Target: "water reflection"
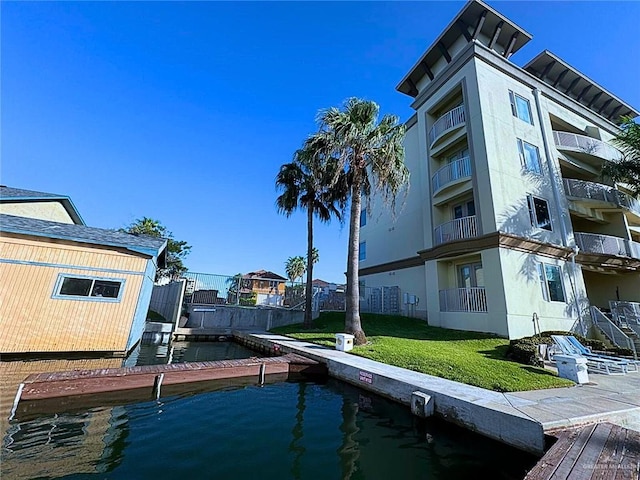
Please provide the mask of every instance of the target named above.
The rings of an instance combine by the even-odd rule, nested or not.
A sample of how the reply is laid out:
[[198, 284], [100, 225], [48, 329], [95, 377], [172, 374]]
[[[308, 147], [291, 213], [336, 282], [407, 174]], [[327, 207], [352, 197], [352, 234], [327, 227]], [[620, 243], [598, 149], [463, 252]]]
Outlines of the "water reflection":
[[437, 479], [490, 477], [520, 480], [535, 461], [533, 457], [457, 428], [435, 421], [417, 421], [406, 408], [339, 382], [329, 381], [325, 384], [284, 382], [262, 386], [228, 387], [224, 390], [194, 394], [183, 392], [160, 400], [83, 410], [75, 413], [57, 413], [12, 421], [2, 443], [2, 479], [51, 478], [103, 478], [115, 479], [152, 478], [156, 480], [177, 478], [348, 479], [424, 478]]

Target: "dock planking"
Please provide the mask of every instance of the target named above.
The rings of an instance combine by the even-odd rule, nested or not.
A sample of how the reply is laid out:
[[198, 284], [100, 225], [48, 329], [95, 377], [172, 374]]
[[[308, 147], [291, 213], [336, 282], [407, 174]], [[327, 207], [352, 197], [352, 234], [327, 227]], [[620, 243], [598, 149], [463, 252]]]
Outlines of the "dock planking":
[[605, 422], [580, 427], [556, 431], [553, 435], [558, 439], [538, 463], [526, 476], [524, 480], [562, 480], [566, 479], [577, 480], [638, 480], [640, 472], [640, 432], [629, 430], [617, 425]]
[[264, 375], [281, 374], [322, 374], [326, 372], [322, 364], [296, 354], [290, 354], [277, 357], [258, 358], [182, 363], [177, 364], [84, 370], [34, 374], [25, 379], [20, 400], [37, 400], [147, 388], [153, 388], [162, 374], [162, 386], [186, 383], [245, 377], [253, 377], [257, 379]]

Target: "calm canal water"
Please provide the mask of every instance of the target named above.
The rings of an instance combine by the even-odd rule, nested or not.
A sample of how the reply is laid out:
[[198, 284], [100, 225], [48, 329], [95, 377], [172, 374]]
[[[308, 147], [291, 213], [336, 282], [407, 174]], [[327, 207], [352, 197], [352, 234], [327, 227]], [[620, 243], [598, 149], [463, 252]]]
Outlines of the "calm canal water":
[[[3, 438], [0, 472], [1, 480], [45, 478], [92, 479], [279, 479], [464, 479], [468, 478], [521, 479], [537, 460], [532, 456], [438, 420], [422, 421], [412, 416], [407, 408], [339, 381], [290, 383], [284, 375], [270, 377], [266, 385], [257, 387], [252, 379], [200, 383], [177, 387], [164, 386], [160, 400], [150, 400], [149, 391], [84, 398], [21, 403], [14, 420], [2, 422]], [[258, 354], [232, 342], [176, 343], [171, 346], [144, 345], [127, 363], [142, 365], [237, 358], [247, 358]], [[12, 373], [18, 382], [25, 377], [24, 368], [32, 372], [44, 369], [44, 363], [32, 362], [22, 365], [2, 362], [3, 373]], [[5, 388], [4, 403], [15, 393], [15, 385]], [[109, 365], [93, 366], [80, 365], [72, 368], [101, 368]], [[47, 372], [61, 368], [56, 364], [46, 367]]]

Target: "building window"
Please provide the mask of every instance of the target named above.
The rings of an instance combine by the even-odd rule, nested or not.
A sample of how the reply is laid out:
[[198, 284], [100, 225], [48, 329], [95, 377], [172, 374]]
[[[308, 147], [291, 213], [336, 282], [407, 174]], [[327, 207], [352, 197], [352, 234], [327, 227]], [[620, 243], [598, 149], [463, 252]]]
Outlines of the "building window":
[[77, 299], [101, 301], [119, 301], [123, 290], [124, 279], [100, 278], [74, 275], [60, 274], [55, 286], [53, 297], [61, 299]]
[[538, 147], [535, 146], [518, 138], [517, 141], [522, 167], [528, 171], [540, 175], [542, 174], [542, 170], [540, 156]]
[[274, 280], [270, 281], [269, 282], [269, 288], [273, 289], [273, 288], [277, 289], [278, 287], [279, 282], [277, 281], [272, 281]]
[[362, 209], [360, 213], [360, 227], [362, 227], [366, 225], [367, 221], [366, 209]]
[[528, 197], [528, 206], [532, 225], [535, 227], [547, 230], [552, 231], [551, 219], [549, 214], [548, 201], [529, 195]]
[[565, 296], [563, 286], [561, 270], [559, 266], [546, 264], [539, 264], [539, 271], [543, 297], [546, 301], [565, 302]]
[[361, 242], [359, 245], [359, 261], [367, 260], [366, 259], [366, 242]]
[[530, 124], [533, 125], [533, 119], [530, 106], [530, 101], [516, 94], [512, 91], [509, 91], [509, 95], [511, 104], [512, 113], [513, 115]]

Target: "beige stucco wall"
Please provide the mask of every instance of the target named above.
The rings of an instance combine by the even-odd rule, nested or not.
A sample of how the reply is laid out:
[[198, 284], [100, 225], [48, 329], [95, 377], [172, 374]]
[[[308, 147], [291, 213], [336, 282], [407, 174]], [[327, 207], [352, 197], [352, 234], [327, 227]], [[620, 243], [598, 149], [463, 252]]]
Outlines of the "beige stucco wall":
[[423, 207], [421, 193], [420, 161], [424, 158], [419, 155], [418, 129], [415, 125], [407, 131], [404, 144], [405, 148], [405, 163], [411, 174], [410, 180], [411, 184], [406, 194], [402, 193], [397, 197], [397, 205], [395, 214], [378, 198], [373, 198], [367, 214], [367, 224], [360, 229], [360, 242], [366, 242], [367, 246], [366, 259], [360, 262], [360, 268], [417, 256], [418, 251], [424, 248], [422, 224]]
[[618, 298], [622, 301], [640, 302], [640, 273], [629, 273], [614, 275], [609, 275], [595, 272], [583, 271], [584, 279], [591, 304], [598, 307], [609, 308], [609, 301], [616, 301]]
[[0, 203], [0, 213], [5, 214], [57, 222], [64, 223], [73, 224], [74, 222], [66, 210], [60, 202], [54, 201], [46, 202], [20, 202], [12, 203], [4, 202]]
[[[425, 271], [424, 266], [419, 266], [410, 268], [381, 273], [372, 275], [362, 276], [366, 288], [375, 287], [392, 286], [396, 286], [400, 287], [400, 305], [401, 311], [399, 314], [419, 318], [426, 318], [427, 312], [427, 299], [425, 293], [428, 289], [425, 285]], [[414, 306], [404, 304], [403, 297], [405, 293], [418, 296], [418, 303]], [[430, 284], [429, 289], [435, 288], [435, 284]], [[363, 292], [361, 292], [361, 297], [363, 296]]]
[[[538, 316], [541, 330], [569, 330], [578, 319], [578, 309], [583, 314], [588, 311], [588, 304], [587, 295], [579, 265], [576, 265], [576, 271], [574, 275], [572, 263], [539, 255], [507, 249], [499, 249], [499, 259], [504, 280], [504, 295], [508, 317], [509, 338], [517, 338], [533, 334], [533, 324], [532, 319], [534, 311]], [[553, 302], [544, 300], [538, 269], [540, 263], [560, 266], [565, 297], [565, 302]]]

